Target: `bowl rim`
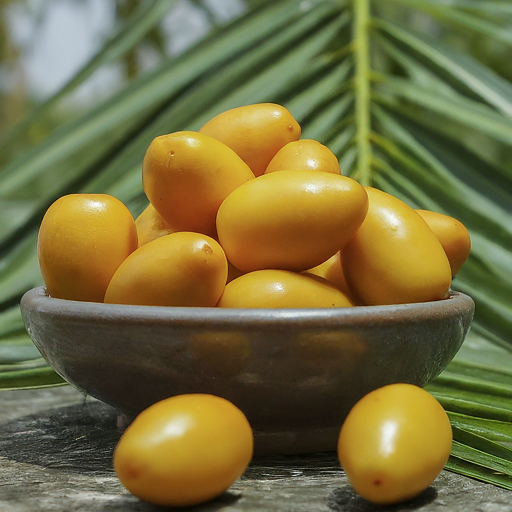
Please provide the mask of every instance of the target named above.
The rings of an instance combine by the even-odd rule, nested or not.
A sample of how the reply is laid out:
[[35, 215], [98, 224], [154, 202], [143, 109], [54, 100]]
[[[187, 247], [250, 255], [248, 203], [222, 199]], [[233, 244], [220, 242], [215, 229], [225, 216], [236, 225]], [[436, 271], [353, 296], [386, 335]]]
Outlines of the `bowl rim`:
[[226, 326], [233, 325], [281, 325], [294, 323], [325, 326], [325, 322], [331, 324], [379, 324], [416, 321], [431, 318], [448, 318], [474, 312], [475, 303], [471, 297], [461, 292], [451, 291], [447, 299], [428, 302], [372, 306], [360, 306], [341, 308], [306, 308], [272, 309], [260, 308], [246, 309], [203, 307], [179, 307], [132, 305], [98, 303], [54, 298], [47, 295], [45, 286], [39, 286], [26, 292], [21, 299], [21, 308], [23, 313], [36, 312], [56, 318], [80, 318], [80, 320], [133, 323], [176, 324], [184, 325], [213, 324]]

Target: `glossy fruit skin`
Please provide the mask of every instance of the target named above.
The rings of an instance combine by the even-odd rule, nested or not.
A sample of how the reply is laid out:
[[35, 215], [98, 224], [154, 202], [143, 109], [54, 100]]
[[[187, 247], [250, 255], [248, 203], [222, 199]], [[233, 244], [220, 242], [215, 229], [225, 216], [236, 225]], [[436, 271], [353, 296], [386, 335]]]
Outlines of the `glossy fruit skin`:
[[215, 306], [224, 288], [227, 278], [228, 266], [224, 251], [215, 240], [205, 235], [189, 232], [177, 232], [159, 238], [147, 243], [132, 253], [120, 266], [112, 278], [105, 295], [105, 303], [130, 304], [160, 306], [176, 306], [211, 307]]
[[415, 210], [427, 223], [439, 240], [447, 256], [452, 272], [452, 276], [455, 276], [468, 258], [471, 250], [471, 243], [470, 236], [465, 226], [458, 220], [450, 216], [426, 210]]
[[369, 200], [369, 208], [365, 220], [355, 235], [342, 251], [341, 256], [345, 278], [356, 299], [365, 305], [378, 305], [411, 303], [440, 300], [447, 297], [451, 281], [451, 270], [445, 253], [438, 239], [419, 214], [400, 200], [386, 193], [371, 187], [365, 187]]
[[270, 103], [261, 103], [235, 108], [224, 112], [216, 116], [201, 127], [200, 132], [215, 138], [222, 142], [234, 150], [251, 169], [255, 176], [259, 176], [264, 173], [269, 163], [278, 151], [288, 143], [299, 139], [301, 134], [301, 128], [288, 110], [282, 106]]
[[325, 146], [318, 141], [306, 139], [302, 139], [287, 144], [278, 151], [265, 170], [265, 174], [283, 170], [310, 170], [322, 172], [328, 172], [336, 174], [341, 174], [339, 163], [337, 157]]
[[114, 468], [122, 484], [134, 495], [153, 504], [174, 507], [192, 506], [213, 499], [224, 492], [243, 474], [252, 458], [253, 450], [253, 435], [250, 425], [242, 412], [230, 402], [220, 397], [204, 394], [189, 394], [175, 396], [161, 401], [151, 406], [140, 414], [125, 431], [114, 452]]
[[318, 265], [336, 253], [352, 237], [363, 221], [367, 210], [367, 194], [356, 181], [344, 176], [313, 171], [293, 171], [285, 170], [264, 175], [242, 185], [228, 196], [219, 209], [217, 217], [217, 227], [219, 239], [230, 262], [243, 273], [263, 269], [282, 269], [300, 272]]
[[137, 230], [138, 244], [138, 248], [145, 244], [162, 236], [176, 232], [161, 216], [150, 203], [138, 217], [135, 221], [135, 225]]
[[450, 455], [452, 444], [452, 431], [448, 416], [437, 400], [422, 388], [408, 384], [392, 384], [378, 389], [366, 395], [353, 407], [342, 426], [338, 443], [338, 457], [350, 483], [356, 492], [368, 501], [381, 505], [399, 503], [417, 496], [429, 486], [442, 470]]
[[70, 194], [57, 199], [48, 209], [41, 223], [38, 236], [37, 251], [41, 272], [49, 295], [56, 298], [80, 301], [103, 302], [106, 289], [114, 273], [121, 264], [137, 247], [137, 235], [134, 220], [131, 213], [123, 203], [114, 197], [106, 194]]
[[156, 137], [150, 144], [145, 155], [142, 168], [143, 188], [150, 202], [167, 223], [177, 231], [192, 231], [215, 237], [215, 221], [218, 208], [224, 199], [236, 188], [255, 177], [248, 166], [226, 145], [207, 135], [190, 131], [182, 131]]
[[324, 279], [315, 275], [301, 274], [283, 270], [259, 270], [241, 276], [226, 285], [224, 292], [219, 301], [218, 307], [229, 308], [313, 308], [336, 307], [351, 307], [352, 303], [344, 294], [331, 283]]

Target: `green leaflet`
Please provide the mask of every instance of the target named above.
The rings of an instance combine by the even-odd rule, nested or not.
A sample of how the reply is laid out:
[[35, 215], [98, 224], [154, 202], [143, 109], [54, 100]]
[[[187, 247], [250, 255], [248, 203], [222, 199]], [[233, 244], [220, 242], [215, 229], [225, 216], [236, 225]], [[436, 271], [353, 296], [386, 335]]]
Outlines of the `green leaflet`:
[[62, 385], [66, 384], [64, 380], [54, 372], [51, 368], [46, 365], [39, 367], [27, 369], [0, 372], [0, 390], [21, 389], [28, 389], [45, 387], [49, 387], [57, 385]]
[[502, 473], [494, 469], [489, 468], [460, 458], [456, 456], [452, 455], [445, 466], [446, 469], [475, 479], [511, 490], [512, 490], [512, 478], [507, 474]]
[[413, 32], [407, 28], [384, 20], [376, 20], [374, 24], [418, 57], [422, 61], [427, 61], [436, 66], [439, 70], [447, 74], [502, 112], [510, 116], [512, 112], [512, 85], [488, 68], [471, 57], [440, 43], [435, 40]]
[[82, 84], [98, 69], [103, 65], [113, 62], [134, 46], [160, 21], [162, 17], [174, 4], [176, 0], [168, 0], [164, 2], [156, 0], [146, 0], [141, 2], [131, 17], [104, 45], [100, 51], [96, 54], [61, 89], [39, 106], [21, 123], [17, 126], [0, 141], [0, 154], [10, 150], [10, 146], [21, 144], [18, 139], [29, 129], [32, 124], [37, 123], [40, 118], [63, 98]]
[[[424, 0], [392, 0], [396, 3], [418, 9], [433, 16], [443, 21], [479, 32], [489, 37], [508, 44], [512, 44], [512, 33], [507, 28], [499, 25], [502, 20], [498, 18], [492, 22], [482, 18], [482, 14], [470, 13], [463, 10], [455, 9], [453, 3], [450, 5], [444, 5], [439, 2], [428, 2]], [[484, 3], [480, 1], [482, 11]], [[473, 2], [475, 9], [478, 2]]]

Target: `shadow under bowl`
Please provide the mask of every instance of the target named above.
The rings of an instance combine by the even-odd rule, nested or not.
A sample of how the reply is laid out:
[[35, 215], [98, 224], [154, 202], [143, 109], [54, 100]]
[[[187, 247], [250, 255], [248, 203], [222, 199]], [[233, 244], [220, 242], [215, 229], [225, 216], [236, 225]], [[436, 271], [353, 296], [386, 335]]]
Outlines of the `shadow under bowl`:
[[335, 450], [342, 422], [354, 404], [371, 390], [392, 383], [403, 382], [424, 386], [434, 379], [450, 362], [462, 344], [473, 318], [474, 302], [468, 295], [457, 293], [442, 301], [401, 305], [315, 309], [235, 309], [133, 306], [71, 301], [52, 298], [47, 295], [43, 286], [26, 292], [21, 302], [22, 315], [31, 338], [43, 356], [59, 375], [76, 388], [113, 406], [131, 418], [158, 400], [183, 393], [208, 393], [221, 396], [231, 401], [245, 413], [255, 432], [255, 453], [302, 453]]

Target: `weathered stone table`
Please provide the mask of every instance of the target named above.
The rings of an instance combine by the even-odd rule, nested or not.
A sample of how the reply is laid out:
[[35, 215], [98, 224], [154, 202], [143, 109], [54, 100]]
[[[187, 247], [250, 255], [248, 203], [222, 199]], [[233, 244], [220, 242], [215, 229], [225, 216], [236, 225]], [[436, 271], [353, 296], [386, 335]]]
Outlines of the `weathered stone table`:
[[[29, 391], [0, 391], [0, 512], [36, 512], [40, 511], [69, 512], [85, 511], [90, 512], [153, 512], [166, 510], [140, 501], [129, 494], [118, 481], [112, 468], [112, 453], [121, 433], [116, 424], [117, 414], [115, 410], [99, 402], [84, 396], [69, 386]], [[512, 512], [512, 493], [505, 490], [444, 471], [429, 489], [413, 501], [394, 507], [376, 507], [355, 495], [340, 468], [336, 456], [332, 453], [292, 457], [256, 458], [243, 477], [227, 492], [217, 500], [187, 510], [237, 512], [241, 511], [312, 512], [360, 512], [381, 511]]]

